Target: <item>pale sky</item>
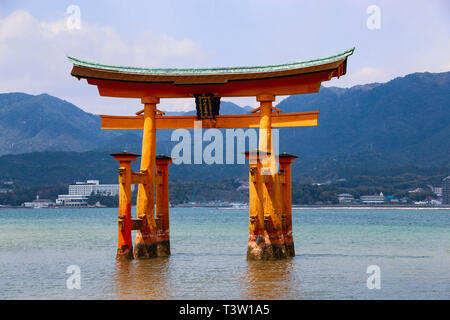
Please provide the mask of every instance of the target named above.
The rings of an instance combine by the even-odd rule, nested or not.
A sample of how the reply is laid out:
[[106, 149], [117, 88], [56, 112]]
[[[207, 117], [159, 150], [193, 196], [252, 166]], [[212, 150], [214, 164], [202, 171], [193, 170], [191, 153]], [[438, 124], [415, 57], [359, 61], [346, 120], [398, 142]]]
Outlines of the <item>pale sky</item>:
[[[441, 72], [450, 70], [450, 1], [381, 1], [331, 0], [315, 1], [285, 0], [244, 0], [100, 1], [44, 1], [0, 0], [0, 92], [23, 92], [33, 94], [47, 93], [69, 101], [86, 111], [98, 114], [132, 114], [142, 108], [139, 100], [100, 97], [95, 87], [70, 76], [71, 65], [65, 55], [71, 55], [82, 59], [112, 64], [152, 67], [208, 67], [276, 64], [324, 57], [356, 47], [354, 54], [349, 57], [347, 75], [323, 84], [344, 87], [374, 82], [385, 82], [397, 77], [416, 72]], [[160, 109], [173, 111], [193, 109], [194, 99], [163, 99]], [[80, 29], [70, 29], [67, 23], [72, 14], [66, 11], [73, 4], [80, 9]], [[373, 10], [366, 11], [375, 4], [379, 10], [378, 29], [370, 29], [367, 24], [368, 18], [374, 26]], [[222, 100], [256, 107], [255, 97]]]

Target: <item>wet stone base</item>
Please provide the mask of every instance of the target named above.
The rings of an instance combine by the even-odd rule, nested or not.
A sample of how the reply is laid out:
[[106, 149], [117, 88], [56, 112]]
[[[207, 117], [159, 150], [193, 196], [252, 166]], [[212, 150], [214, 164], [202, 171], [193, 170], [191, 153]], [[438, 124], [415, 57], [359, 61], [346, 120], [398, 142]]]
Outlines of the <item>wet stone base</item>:
[[134, 253], [134, 257], [137, 259], [142, 259], [160, 257], [168, 256], [171, 254], [170, 247], [170, 241], [163, 241], [159, 242], [156, 242], [152, 244], [138, 244], [135, 246]]
[[294, 243], [286, 243], [285, 246], [287, 255], [290, 257], [294, 257], [295, 256], [295, 252]]
[[157, 245], [156, 243], [150, 244], [140, 243], [135, 245], [134, 253], [134, 257], [138, 259], [146, 258], [150, 258], [157, 257]]
[[116, 259], [119, 260], [131, 260], [134, 258], [133, 255], [133, 248], [127, 245], [120, 248], [117, 250]]
[[249, 243], [247, 251], [247, 260], [278, 260], [285, 259], [290, 257], [287, 252], [285, 245], [263, 243], [263, 244], [256, 245], [256, 243]]
[[171, 241], [165, 240], [157, 243], [157, 256], [160, 257], [164, 256], [168, 256], [171, 254], [170, 247], [170, 242]]

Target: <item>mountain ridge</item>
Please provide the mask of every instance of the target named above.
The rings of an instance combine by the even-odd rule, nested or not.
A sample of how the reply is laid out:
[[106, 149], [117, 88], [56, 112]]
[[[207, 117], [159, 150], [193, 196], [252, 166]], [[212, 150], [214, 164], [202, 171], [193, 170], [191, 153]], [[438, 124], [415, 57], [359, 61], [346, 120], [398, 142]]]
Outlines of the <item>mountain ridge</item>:
[[[445, 171], [450, 169], [450, 72], [434, 73], [412, 73], [384, 83], [375, 83], [355, 86], [348, 88], [322, 87], [318, 93], [291, 96], [281, 101], [277, 106], [285, 112], [320, 111], [318, 127], [280, 128], [280, 152], [294, 153], [299, 156], [294, 165], [294, 176], [337, 177], [355, 174], [401, 171], [407, 168], [418, 171], [423, 170]], [[109, 151], [126, 150], [140, 152], [141, 134], [140, 130], [100, 130], [100, 117], [85, 112], [71, 103], [46, 94], [34, 96], [23, 93], [0, 94], [0, 155], [0, 162], [35, 168], [40, 166], [33, 158], [44, 160], [40, 156], [30, 157], [19, 155], [30, 152], [45, 152], [51, 157], [58, 151], [57, 158], [63, 168], [65, 162], [75, 164], [68, 160], [75, 151], [80, 164], [89, 166], [90, 162], [81, 160], [84, 156], [96, 158], [90, 161], [99, 166], [105, 166], [115, 174], [115, 163], [104, 160]], [[185, 165], [173, 167], [172, 174], [179, 179], [219, 179], [223, 177], [247, 175], [247, 165]], [[157, 153], [169, 154], [175, 142], [170, 141], [171, 130], [158, 130]], [[250, 107], [242, 107], [224, 100], [221, 104], [221, 114], [249, 113]], [[0, 177], [14, 178], [11, 166], [5, 164], [5, 169], [0, 168]], [[87, 175], [77, 169], [80, 181], [85, 177], [92, 177], [93, 167], [86, 168]], [[44, 169], [56, 174], [58, 163], [53, 163], [54, 167]], [[102, 175], [109, 180], [113, 179], [106, 173]], [[180, 114], [195, 114], [194, 110]]]

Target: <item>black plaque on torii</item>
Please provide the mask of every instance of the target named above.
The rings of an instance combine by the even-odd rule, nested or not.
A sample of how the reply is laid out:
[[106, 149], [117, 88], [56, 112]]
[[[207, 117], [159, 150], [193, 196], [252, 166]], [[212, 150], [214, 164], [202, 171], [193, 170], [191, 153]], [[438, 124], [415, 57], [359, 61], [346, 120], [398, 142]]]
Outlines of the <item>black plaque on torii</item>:
[[220, 97], [214, 96], [214, 94], [194, 94], [196, 104], [197, 118], [198, 120], [205, 119], [215, 119], [215, 115], [219, 115], [220, 105]]

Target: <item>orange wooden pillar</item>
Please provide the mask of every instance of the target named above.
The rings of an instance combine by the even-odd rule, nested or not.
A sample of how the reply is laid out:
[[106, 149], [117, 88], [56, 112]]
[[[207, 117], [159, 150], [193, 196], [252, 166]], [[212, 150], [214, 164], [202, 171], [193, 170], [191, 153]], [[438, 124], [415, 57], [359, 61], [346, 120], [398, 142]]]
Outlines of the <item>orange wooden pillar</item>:
[[147, 258], [157, 256], [157, 231], [155, 219], [155, 169], [156, 147], [156, 125], [155, 120], [156, 106], [159, 102], [159, 98], [155, 97], [144, 97], [141, 100], [144, 105], [144, 123], [143, 130], [142, 151], [141, 164], [140, 168], [142, 173], [146, 174], [144, 183], [139, 185], [137, 200], [137, 212], [138, 218], [142, 220], [142, 225], [136, 234], [136, 241], [134, 254], [136, 258]]
[[[282, 233], [282, 224], [281, 215], [282, 209], [281, 192], [279, 184], [279, 179], [276, 162], [277, 158], [275, 154], [271, 153], [273, 145], [272, 136], [272, 104], [275, 99], [274, 95], [265, 94], [257, 96], [257, 99], [260, 103], [260, 123], [259, 146], [261, 166], [262, 192], [264, 216], [264, 224], [265, 246], [264, 259], [281, 259], [287, 257], [286, 250]], [[264, 154], [269, 154], [268, 158]]]
[[131, 230], [132, 232], [131, 202], [131, 189], [132, 175], [131, 162], [136, 160], [136, 158], [141, 155], [128, 152], [120, 152], [118, 153], [111, 154], [117, 162], [119, 160], [119, 188], [120, 186], [119, 195], [119, 206], [118, 229], [118, 246], [116, 258], [119, 260], [129, 259], [133, 259], [133, 248]]
[[293, 236], [292, 223], [292, 193], [291, 180], [292, 182], [291, 173], [291, 166], [294, 161], [298, 157], [294, 155], [284, 153], [279, 155], [280, 171], [280, 185], [282, 193], [282, 210], [282, 231], [286, 249], [287, 256], [295, 256], [295, 252]]
[[263, 260], [264, 258], [265, 247], [264, 232], [264, 215], [262, 187], [261, 169], [262, 167], [257, 150], [254, 151], [246, 152], [246, 158], [250, 161], [249, 168], [249, 233], [247, 255], [247, 260]]
[[168, 165], [172, 163], [172, 158], [169, 156], [160, 155], [156, 157], [156, 215], [157, 237], [157, 256], [166, 256], [170, 255], [169, 209], [169, 188], [168, 169]]

